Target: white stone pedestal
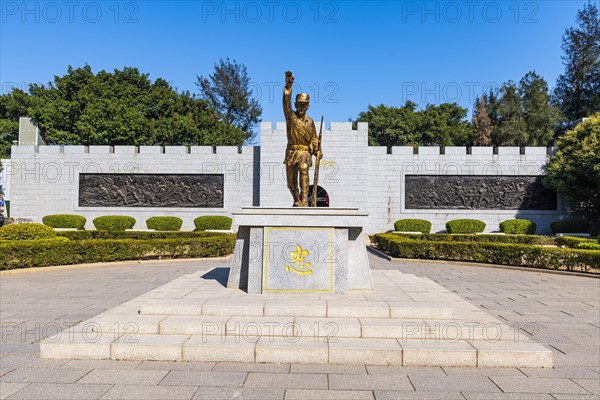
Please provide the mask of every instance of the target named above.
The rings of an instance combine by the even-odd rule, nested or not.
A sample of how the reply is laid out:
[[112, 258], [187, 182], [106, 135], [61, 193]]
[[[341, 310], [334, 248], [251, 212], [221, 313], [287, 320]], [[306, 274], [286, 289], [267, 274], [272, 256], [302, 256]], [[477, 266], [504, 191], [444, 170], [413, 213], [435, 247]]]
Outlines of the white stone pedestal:
[[343, 294], [351, 290], [372, 290], [372, 278], [364, 238], [364, 228], [367, 224], [368, 214], [361, 212], [356, 208], [284, 208], [244, 207], [241, 211], [233, 213], [233, 223], [238, 231], [233, 261], [227, 287], [234, 289], [247, 289], [247, 293], [328, 293]]

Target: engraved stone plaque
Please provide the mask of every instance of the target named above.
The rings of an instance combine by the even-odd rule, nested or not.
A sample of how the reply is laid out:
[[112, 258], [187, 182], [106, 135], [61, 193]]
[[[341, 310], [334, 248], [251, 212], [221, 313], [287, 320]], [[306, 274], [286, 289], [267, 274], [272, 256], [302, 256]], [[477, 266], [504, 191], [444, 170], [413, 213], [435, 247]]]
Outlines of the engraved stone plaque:
[[288, 228], [278, 227], [266, 227], [264, 234], [263, 287], [263, 293], [274, 292], [317, 292], [334, 293], [334, 271], [339, 261], [339, 248], [333, 228], [292, 227]]
[[442, 175], [431, 176], [425, 175], [405, 175], [405, 209], [462, 209], [485, 210], [557, 210], [557, 196], [556, 191], [544, 187], [542, 183], [542, 176], [476, 176]]
[[79, 207], [166, 207], [189, 208], [223, 208], [224, 183], [223, 174], [79, 174]]

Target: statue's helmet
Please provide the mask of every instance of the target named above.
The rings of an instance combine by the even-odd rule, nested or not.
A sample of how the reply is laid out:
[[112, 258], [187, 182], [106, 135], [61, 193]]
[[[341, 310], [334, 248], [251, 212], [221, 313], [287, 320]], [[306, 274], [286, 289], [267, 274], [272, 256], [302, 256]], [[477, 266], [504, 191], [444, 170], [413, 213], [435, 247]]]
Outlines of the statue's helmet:
[[306, 93], [301, 93], [296, 96], [296, 102], [305, 103], [309, 103], [310, 101], [310, 96]]

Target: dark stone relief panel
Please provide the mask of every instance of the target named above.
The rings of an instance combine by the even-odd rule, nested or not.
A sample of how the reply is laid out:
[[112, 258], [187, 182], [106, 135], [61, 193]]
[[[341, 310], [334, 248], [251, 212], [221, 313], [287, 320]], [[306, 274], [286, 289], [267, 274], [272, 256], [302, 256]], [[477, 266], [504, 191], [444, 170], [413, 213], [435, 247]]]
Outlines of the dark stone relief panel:
[[485, 210], [557, 210], [557, 196], [556, 192], [543, 186], [541, 176], [475, 176], [441, 175], [430, 176], [426, 175], [405, 175], [405, 209], [462, 209]]
[[223, 208], [224, 180], [222, 174], [79, 174], [79, 207], [161, 207], [184, 208]]

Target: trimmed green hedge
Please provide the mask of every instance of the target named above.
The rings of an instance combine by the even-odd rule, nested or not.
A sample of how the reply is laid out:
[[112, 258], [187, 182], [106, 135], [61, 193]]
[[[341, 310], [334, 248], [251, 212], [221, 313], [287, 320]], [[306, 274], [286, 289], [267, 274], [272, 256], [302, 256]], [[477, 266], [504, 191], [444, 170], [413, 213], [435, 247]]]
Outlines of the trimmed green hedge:
[[589, 239], [578, 237], [560, 236], [555, 239], [557, 246], [572, 248], [577, 248], [579, 244], [580, 244], [591, 241]]
[[431, 241], [458, 242], [475, 242], [498, 243], [523, 244], [536, 245], [553, 245], [558, 238], [533, 235], [509, 235], [481, 234], [477, 235], [473, 234], [469, 235], [453, 234], [440, 234], [418, 235], [396, 233], [394, 234], [404, 239]]
[[424, 234], [429, 234], [431, 230], [432, 223], [426, 220], [418, 219], [402, 219], [395, 222], [394, 227], [396, 231], [413, 232], [420, 232]]
[[136, 222], [135, 218], [128, 216], [102, 216], [94, 219], [93, 223], [97, 230], [116, 231], [123, 231], [127, 229], [132, 229]]
[[499, 224], [500, 231], [507, 234], [523, 234], [532, 235], [536, 233], [537, 225], [533, 221], [522, 219], [505, 220]]
[[436, 259], [458, 261], [467, 261], [539, 268], [576, 270], [586, 272], [593, 270], [600, 273], [600, 251], [572, 249], [551, 248], [539, 246], [501, 243], [455, 242], [442, 242], [410, 240], [391, 234], [379, 234], [371, 237], [379, 248], [394, 257], [425, 259]]
[[159, 231], [179, 231], [184, 221], [180, 218], [171, 216], [158, 216], [156, 217], [152, 217], [146, 220], [146, 225], [148, 229], [153, 229]]
[[472, 219], [457, 219], [446, 222], [446, 228], [447, 232], [451, 234], [470, 234], [483, 232], [486, 226], [486, 225], [483, 221]]
[[231, 229], [232, 223], [232, 218], [225, 216], [202, 216], [194, 219], [195, 231], [204, 231], [208, 229], [213, 230], [227, 230]]
[[159, 232], [137, 231], [70, 231], [56, 232], [56, 235], [66, 237], [72, 240], [108, 239], [134, 239], [138, 240], [157, 239], [174, 239], [176, 238], [187, 239], [203, 237], [219, 236], [226, 235], [222, 233], [194, 232], [164, 231]]
[[590, 224], [585, 221], [578, 221], [573, 220], [569, 221], [556, 221], [551, 223], [551, 228], [553, 233], [587, 233], [590, 228]]
[[57, 265], [134, 260], [153, 258], [172, 258], [213, 257], [224, 256], [232, 253], [235, 242], [235, 235], [221, 235], [194, 239], [167, 239], [143, 240], [90, 240], [59, 242], [44, 240], [34, 242], [0, 242], [0, 270]]
[[57, 214], [53, 215], [48, 215], [43, 217], [42, 220], [43, 224], [47, 225], [53, 228], [73, 228], [81, 230], [83, 229], [87, 221], [85, 217], [79, 215], [63, 214]]
[[583, 242], [585, 243], [580, 243], [577, 247], [577, 249], [598, 250], [600, 250], [600, 243], [590, 242]]
[[56, 237], [56, 234], [53, 229], [49, 226], [41, 224], [11, 224], [0, 227], [0, 240], [25, 240], [48, 239]]

